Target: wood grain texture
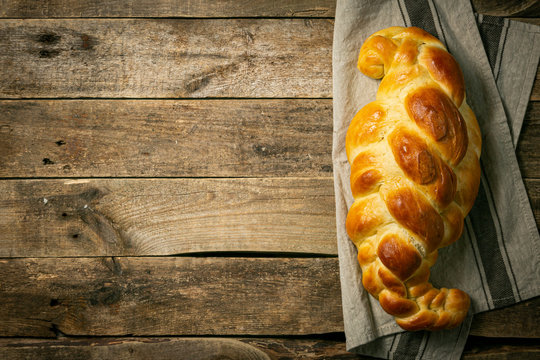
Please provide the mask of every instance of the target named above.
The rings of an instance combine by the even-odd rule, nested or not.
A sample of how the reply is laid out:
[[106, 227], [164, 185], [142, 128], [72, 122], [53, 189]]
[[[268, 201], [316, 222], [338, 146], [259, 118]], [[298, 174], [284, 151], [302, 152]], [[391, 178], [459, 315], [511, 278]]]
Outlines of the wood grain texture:
[[508, 19], [513, 20], [528, 23], [540, 26], [540, 18], [531, 18], [517, 17], [513, 17]]
[[531, 205], [536, 221], [537, 227], [540, 228], [540, 179], [526, 179], [524, 182], [529, 198]]
[[[539, 68], [534, 81], [530, 99], [532, 101], [540, 101], [540, 66]], [[536, 24], [539, 25], [540, 25], [540, 24]]]
[[538, 325], [538, 320], [540, 317], [540, 296], [531, 300], [526, 301], [513, 306], [499, 309], [484, 313], [477, 314], [474, 316], [470, 331], [471, 335], [493, 337], [509, 337], [536, 338], [540, 338], [540, 328]]
[[[331, 17], [335, 16], [335, 0], [282, 0], [277, 5], [275, 1], [265, 0], [252, 1], [224, 0], [217, 1], [209, 0], [185, 1], [179, 0], [143, 0], [133, 1], [111, 0], [90, 0], [86, 1], [68, 0], [43, 0], [38, 2], [30, 0], [0, 0], [0, 17], [9, 18], [47, 18], [62, 17], [66, 18], [93, 17], [216, 17], [220, 18], [235, 17]], [[472, 0], [473, 7], [477, 12], [499, 16], [539, 16], [537, 2], [533, 0]]]
[[89, 19], [65, 20], [4, 20], [0, 22], [0, 46], [3, 50], [0, 55], [0, 98], [50, 98], [67, 97], [134, 98], [237, 97], [319, 97], [328, 98], [332, 96], [331, 59], [333, 20], [319, 19], [215, 19], [203, 20], [167, 19]]
[[521, 16], [536, 17], [540, 16], [540, 3], [536, 0], [472, 0], [472, 5], [474, 10], [479, 13], [496, 16]]
[[[153, 177], [216, 176], [220, 177], [267, 176], [329, 176], [332, 170], [331, 148], [332, 138], [332, 102], [328, 99], [306, 100], [262, 100], [53, 100], [21, 101], [7, 100], [0, 102], [0, 177]], [[540, 178], [540, 156], [537, 148], [540, 138], [540, 102], [531, 102], [526, 113], [522, 133], [518, 144], [517, 155], [523, 176], [531, 178]]]
[[[167, 255], [200, 252], [231, 251], [251, 251], [337, 255], [333, 178], [283, 178], [247, 179], [88, 179], [4, 180], [0, 182], [0, 227], [4, 230], [0, 241], [0, 257], [8, 257]], [[540, 225], [540, 180], [526, 178], [525, 183], [536, 219]]]
[[116, 258], [10, 259], [0, 260], [0, 276], [3, 280], [0, 284], [0, 336], [55, 337], [59, 332], [68, 335], [271, 335], [281, 334], [295, 335], [342, 331], [343, 326], [337, 258], [240, 258], [138, 257], [134, 258]]
[[[126, 360], [144, 360], [154, 358], [157, 353], [160, 360], [176, 360], [180, 358], [193, 360], [212, 359], [240, 359], [253, 360], [270, 359], [325, 360], [329, 359], [350, 360], [370, 360], [375, 358], [355, 355], [346, 351], [344, 340], [334, 340], [311, 338], [214, 338], [184, 338], [170, 337], [132, 338], [69, 338], [41, 340], [35, 339], [0, 339], [0, 356], [12, 360], [20, 360], [39, 357], [48, 359], [65, 360], [107, 359]], [[540, 349], [533, 345], [514, 345], [499, 344], [487, 346], [467, 346], [462, 359], [485, 360], [531, 359], [540, 356]]]
[[536, 339], [505, 338], [507, 339], [473, 336], [469, 336], [466, 343], [463, 354], [463, 358], [469, 358], [477, 360], [489, 360], [498, 359], [505, 360], [538, 359], [540, 355], [540, 341]]
[[463, 359], [480, 360], [513, 360], [536, 359], [540, 359], [540, 351], [539, 347], [534, 345], [530, 346], [521, 346], [500, 346], [485, 350], [481, 351], [477, 351], [465, 352], [463, 355]]
[[6, 180], [0, 181], [0, 224], [3, 234], [0, 238], [0, 256], [16, 257], [126, 255], [163, 255], [209, 251], [258, 251], [331, 254], [336, 254], [335, 211], [332, 178], [322, 178], [168, 179], [104, 179]]
[[[188, 177], [211, 176], [238, 177], [292, 176], [288, 179], [104, 179], [0, 180], [1, 256], [44, 256], [52, 259], [0, 259], [0, 335], [61, 338], [53, 340], [0, 339], [0, 358], [52, 358], [79, 359], [112, 357], [120, 359], [175, 358], [188, 353], [190, 359], [222, 357], [256, 359], [276, 358], [357, 359], [345, 351], [343, 341], [301, 338], [155, 338], [168, 335], [298, 335], [342, 331], [337, 258], [158, 258], [59, 258], [55, 256], [158, 255], [211, 251], [262, 251], [323, 254], [336, 254], [333, 185], [330, 175], [331, 100], [229, 100], [220, 101], [108, 101], [0, 101], [0, 177]], [[331, 21], [302, 19], [172, 20], [86, 20], [0, 21], [0, 75], [0, 97], [15, 99], [27, 97], [165, 98], [246, 97], [331, 97]], [[104, 1], [46, 0], [41, 2], [0, 0], [0, 17], [333, 17], [335, 1], [286, 0], [277, 7], [273, 1]], [[540, 338], [535, 320], [539, 318], [539, 298], [509, 308], [476, 315], [471, 335]], [[517, 153], [524, 176], [540, 178], [538, 154], [538, 107], [534, 102], [530, 108]], [[539, 358], [538, 346], [501, 345], [494, 347], [469, 347], [462, 358], [474, 360]], [[485, 14], [533, 16], [539, 4], [494, 1]], [[527, 178], [525, 182], [538, 224], [540, 217], [540, 180]], [[66, 335], [147, 335], [151, 338], [62, 338]], [[530, 99], [540, 100], [539, 71]], [[472, 0], [477, 10], [486, 1]]]
[[[0, 55], [0, 98], [73, 98], [86, 97], [109, 98], [203, 98], [212, 97], [225, 98], [295, 97], [328, 98], [332, 96], [331, 59], [333, 20], [327, 19], [209, 19], [203, 20], [169, 19], [102, 19], [50, 20], [3, 20], [0, 24], [0, 45], [4, 50]], [[531, 96], [532, 100], [540, 100], [540, 89], [537, 80]]]
[[333, 17], [335, 12], [335, 0], [282, 0], [278, 2], [267, 0], [250, 1], [246, 0], [200, 0], [194, 1], [172, 0], [140, 0], [134, 1], [112, 0], [91, 0], [87, 1], [71, 0], [43, 0], [38, 2], [30, 0], [0, 0], [0, 17], [17, 18], [17, 17], [28, 18], [71, 17], [77, 18], [82, 17], [214, 17], [222, 18], [235, 17]]
[[319, 100], [105, 100], [76, 100], [0, 101], [0, 177], [178, 177], [331, 176], [332, 170], [332, 100]]
[[[0, 277], [4, 279], [0, 285], [0, 336], [54, 337], [58, 335], [119, 336], [125, 335], [294, 335], [339, 332], [343, 331], [338, 258], [274, 258], [180, 257], [120, 257], [116, 258], [56, 258], [44, 259], [32, 258], [0, 260]], [[540, 338], [537, 322], [540, 305], [540, 297], [513, 306], [475, 316], [470, 334], [479, 336]]]
[[0, 357], [11, 360], [34, 359], [80, 360], [95, 359], [136, 360], [146, 360], [150, 359], [171, 360], [185, 359], [196, 360], [223, 359], [268, 360], [272, 359], [264, 351], [236, 339], [218, 338], [109, 338], [93, 339], [83, 338], [78, 340], [64, 339], [60, 340], [0, 339]]
[[[7, 257], [167, 255], [185, 253], [227, 251], [254, 251], [337, 255], [333, 178], [246, 178], [242, 179], [88, 179], [6, 180], [0, 181], [0, 227], [4, 230], [0, 241], [0, 257]], [[540, 179], [524, 179], [537, 223], [540, 224]]]
[[41, 358], [53, 358], [59, 360], [67, 359], [74, 360], [90, 359], [145, 360], [155, 358], [155, 354], [159, 353], [159, 360], [169, 360], [188, 359], [192, 360], [227, 359], [257, 360], [298, 359], [303, 360], [344, 359], [366, 360], [375, 358], [354, 355], [346, 351], [344, 341], [317, 339], [249, 338], [187, 338], [160, 337], [156, 338], [135, 338], [71, 339], [49, 340], [15, 339], [0, 339], [0, 356], [12, 360], [18, 360], [27, 359], [37, 355]]

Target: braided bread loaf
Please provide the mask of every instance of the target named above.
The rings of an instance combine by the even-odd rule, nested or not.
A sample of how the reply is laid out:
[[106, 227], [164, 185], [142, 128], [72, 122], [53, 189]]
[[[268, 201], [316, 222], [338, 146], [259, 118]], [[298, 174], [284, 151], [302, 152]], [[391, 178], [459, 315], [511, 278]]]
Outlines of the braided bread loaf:
[[351, 169], [351, 188], [355, 201], [349, 210], [346, 222], [347, 233], [358, 249], [358, 260], [362, 269], [362, 282], [367, 291], [377, 298], [384, 310], [395, 317], [397, 323], [405, 330], [434, 330], [451, 328], [460, 324], [466, 315], [470, 304], [469, 295], [458, 289], [436, 289], [429, 282], [430, 267], [435, 263], [438, 249], [456, 241], [462, 233], [464, 218], [470, 210], [477, 195], [480, 179], [480, 165], [481, 133], [474, 114], [465, 101], [464, 79], [460, 67], [441, 42], [420, 28], [391, 27], [374, 34], [367, 39], [360, 50], [358, 68], [365, 74], [375, 79], [382, 78], [375, 100], [362, 108], [351, 121], [346, 138], [346, 150]]

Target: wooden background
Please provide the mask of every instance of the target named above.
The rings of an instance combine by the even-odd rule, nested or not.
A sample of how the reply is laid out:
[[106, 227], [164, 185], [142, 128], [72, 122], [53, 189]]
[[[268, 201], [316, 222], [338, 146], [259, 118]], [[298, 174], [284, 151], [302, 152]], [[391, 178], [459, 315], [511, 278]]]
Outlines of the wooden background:
[[[72, 0], [0, 0], [0, 281], [0, 358], [117, 359], [179, 358], [202, 359], [230, 358], [253, 359], [317, 358], [350, 359], [358, 358], [345, 352], [336, 242], [331, 151], [332, 133], [331, 64], [334, 0], [276, 1]], [[539, 298], [475, 317], [464, 355], [466, 359], [519, 359], [540, 357]], [[535, 217], [540, 224], [540, 81], [535, 83], [517, 152]], [[540, 8], [536, 1], [477, 1], [472, 2], [479, 13], [516, 17], [539, 24]]]

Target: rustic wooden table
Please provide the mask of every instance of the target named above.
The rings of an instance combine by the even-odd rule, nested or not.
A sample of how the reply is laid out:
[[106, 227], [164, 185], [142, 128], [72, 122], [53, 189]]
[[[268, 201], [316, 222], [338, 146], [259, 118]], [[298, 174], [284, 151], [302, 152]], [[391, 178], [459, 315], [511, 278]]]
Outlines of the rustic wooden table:
[[[0, 305], [0, 358], [120, 359], [313, 358], [357, 358], [345, 351], [336, 243], [331, 151], [332, 133], [332, 102], [331, 59], [334, 0], [292, 1], [184, 1], [55, 0], [41, 1], [0, 1]], [[476, 316], [464, 355], [466, 359], [496, 359], [540, 357], [539, 302], [537, 298], [512, 307]], [[518, 158], [536, 217], [540, 222], [540, 81], [536, 81], [518, 148]], [[473, 1], [478, 12], [516, 17], [538, 23], [538, 4], [529, 0], [512, 7], [496, 1]]]

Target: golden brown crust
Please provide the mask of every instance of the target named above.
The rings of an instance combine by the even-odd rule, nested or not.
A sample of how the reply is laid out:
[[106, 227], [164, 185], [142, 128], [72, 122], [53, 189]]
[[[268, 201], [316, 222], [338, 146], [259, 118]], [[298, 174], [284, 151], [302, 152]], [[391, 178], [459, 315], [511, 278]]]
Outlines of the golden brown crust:
[[468, 145], [468, 137], [466, 125], [462, 116], [454, 103], [442, 91], [435, 88], [428, 87], [426, 88], [421, 88], [409, 94], [405, 100], [405, 106], [409, 115], [416, 123], [435, 143], [437, 148], [444, 157], [449, 160], [452, 165], [456, 165], [464, 158]]
[[354, 203], [349, 210], [346, 222], [346, 226], [349, 236], [352, 240], [364, 238], [374, 233], [384, 222], [389, 220], [384, 209], [384, 205], [379, 196], [375, 195], [375, 196], [366, 197], [361, 200]]
[[452, 203], [443, 211], [442, 216], [446, 223], [445, 228], [446, 232], [441, 247], [447, 246], [458, 240], [462, 233], [464, 224], [464, 217], [462, 211], [456, 203]]
[[360, 50], [358, 68], [369, 77], [382, 78], [377, 95], [377, 100], [367, 105], [356, 114], [347, 132], [346, 149], [351, 168], [351, 188], [355, 201], [349, 210], [346, 223], [348, 234], [358, 249], [358, 261], [362, 268], [362, 282], [367, 291], [378, 299], [383, 309], [396, 317], [396, 322], [406, 330], [437, 330], [455, 327], [462, 322], [468, 311], [470, 300], [467, 294], [457, 289], [436, 289], [429, 283], [430, 267], [435, 263], [439, 249], [457, 240], [463, 231], [464, 218], [472, 207], [480, 182], [480, 157], [481, 135], [475, 116], [466, 103], [463, 76], [458, 64], [437, 39], [419, 28], [392, 27], [378, 32], [369, 37]]
[[453, 57], [444, 49], [436, 47], [432, 47], [426, 46], [422, 53], [422, 55], [418, 57], [418, 62], [426, 68], [431, 76], [443, 89], [447, 90], [454, 103], [459, 108], [464, 99], [465, 91], [464, 79], [460, 67]]
[[417, 249], [406, 240], [394, 234], [390, 234], [382, 238], [377, 249], [377, 255], [383, 264], [399, 278], [403, 281], [407, 279], [417, 270], [421, 263], [422, 259]]
[[[380, 78], [384, 76], [384, 66], [390, 66], [391, 61], [397, 47], [391, 40], [386, 37], [380, 36], [373, 36], [367, 40], [368, 46], [362, 48], [360, 58], [363, 60], [358, 62], [358, 68], [364, 73], [373, 78]], [[379, 63], [382, 58], [383, 64]]]
[[346, 141], [347, 146], [346, 150], [350, 161], [351, 149], [365, 146], [382, 140], [384, 137], [389, 125], [384, 108], [379, 104], [374, 102], [367, 105], [360, 110], [351, 121]]
[[351, 178], [350, 180], [353, 196], [359, 196], [367, 194], [375, 189], [376, 185], [383, 179], [383, 175], [378, 164], [377, 157], [373, 154], [368, 152], [364, 152], [357, 155], [351, 166]]
[[401, 297], [406, 297], [407, 292], [403, 282], [399, 280], [396, 276], [387, 270], [383, 267], [379, 267], [378, 275], [386, 289], [396, 294]]
[[404, 317], [412, 315], [418, 311], [418, 305], [413, 301], [389, 291], [383, 290], [379, 297], [379, 301], [384, 310], [390, 314], [396, 316]]
[[440, 215], [420, 193], [408, 187], [403, 187], [383, 195], [388, 210], [397, 222], [412, 232], [422, 240], [426, 248], [426, 252], [429, 253], [437, 249], [443, 238], [444, 232], [444, 222]]
[[423, 140], [413, 132], [400, 128], [396, 128], [389, 136], [388, 140], [395, 159], [397, 163], [407, 176], [417, 183], [424, 185], [433, 182], [437, 176], [437, 165], [436, 161]]

